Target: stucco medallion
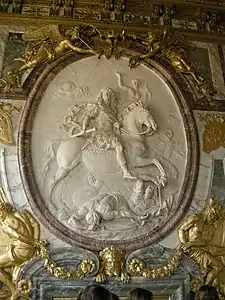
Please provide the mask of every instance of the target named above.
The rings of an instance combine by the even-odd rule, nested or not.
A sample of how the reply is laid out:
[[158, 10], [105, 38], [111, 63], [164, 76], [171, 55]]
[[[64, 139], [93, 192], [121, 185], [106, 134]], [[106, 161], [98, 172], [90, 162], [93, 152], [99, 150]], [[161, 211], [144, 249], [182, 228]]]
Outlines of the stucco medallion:
[[155, 62], [149, 62], [132, 71], [128, 67], [128, 59], [124, 57], [119, 60], [90, 57], [80, 59], [69, 54], [47, 67], [37, 80], [31, 92], [22, 117], [19, 141], [20, 169], [25, 189], [31, 205], [40, 221], [55, 234], [70, 244], [77, 245], [93, 250], [97, 250], [108, 244], [117, 244], [128, 250], [133, 250], [153, 243], [161, 239], [174, 228], [185, 213], [190, 204], [195, 187], [198, 170], [198, 146], [194, 119], [187, 105], [185, 97], [166, 69]]

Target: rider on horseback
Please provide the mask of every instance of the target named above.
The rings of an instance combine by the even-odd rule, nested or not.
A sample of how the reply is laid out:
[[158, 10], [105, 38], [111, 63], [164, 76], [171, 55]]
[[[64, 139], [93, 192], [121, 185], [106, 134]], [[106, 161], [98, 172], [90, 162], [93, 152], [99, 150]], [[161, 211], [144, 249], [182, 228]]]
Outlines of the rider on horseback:
[[116, 155], [117, 161], [119, 165], [123, 172], [123, 177], [129, 179], [137, 179], [128, 171], [127, 163], [124, 154], [124, 149], [119, 139], [118, 134], [120, 134], [120, 125], [118, 120], [116, 116], [116, 100], [114, 92], [111, 88], [105, 87], [107, 88], [102, 89], [95, 104], [87, 104], [85, 108], [86, 114], [82, 122], [82, 128], [81, 135], [85, 134], [91, 120], [94, 119], [95, 121], [96, 132], [94, 132], [90, 135], [89, 140], [93, 145], [106, 150], [116, 150]]

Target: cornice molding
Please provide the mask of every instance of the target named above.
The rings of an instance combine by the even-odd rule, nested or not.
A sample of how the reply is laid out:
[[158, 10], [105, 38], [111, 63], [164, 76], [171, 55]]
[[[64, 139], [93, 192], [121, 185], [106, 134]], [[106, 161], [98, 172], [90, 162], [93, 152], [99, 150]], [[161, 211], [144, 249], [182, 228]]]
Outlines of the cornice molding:
[[103, 28], [143, 32], [168, 28], [181, 33], [191, 39], [200, 41], [225, 43], [225, 0], [211, 1], [205, 0], [166, 0], [159, 2], [158, 0], [128, 1], [122, 0], [112, 1], [96, 0], [92, 1], [88, 0], [79, 0], [75, 1], [71, 0], [38, 0], [34, 1], [28, 0], [23, 1], [19, 0], [3, 1], [0, 4], [0, 24], [5, 25], [12, 25], [47, 24], [53, 23], [70, 26], [75, 26], [80, 24], [87, 23]]

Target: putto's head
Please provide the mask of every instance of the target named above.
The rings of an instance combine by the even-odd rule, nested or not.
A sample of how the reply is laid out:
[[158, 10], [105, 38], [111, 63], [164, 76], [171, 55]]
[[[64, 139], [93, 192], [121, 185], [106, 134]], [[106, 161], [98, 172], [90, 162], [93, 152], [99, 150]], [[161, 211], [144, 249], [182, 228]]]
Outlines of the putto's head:
[[140, 87], [140, 81], [136, 79], [131, 81], [133, 82], [132, 83], [135, 89], [138, 90]]
[[79, 28], [78, 27], [74, 27], [71, 33], [71, 40], [77, 40], [79, 37]]
[[204, 211], [205, 217], [208, 223], [212, 223], [217, 220], [218, 220], [223, 216], [224, 212], [224, 210], [222, 206], [216, 201], [212, 199], [210, 199], [206, 202], [206, 206]]

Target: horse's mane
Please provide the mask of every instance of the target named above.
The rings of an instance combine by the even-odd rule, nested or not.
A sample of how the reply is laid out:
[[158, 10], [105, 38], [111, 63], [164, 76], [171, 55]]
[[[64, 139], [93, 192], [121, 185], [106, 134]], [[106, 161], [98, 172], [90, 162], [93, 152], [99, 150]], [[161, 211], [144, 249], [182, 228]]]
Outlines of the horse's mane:
[[148, 109], [148, 106], [144, 104], [142, 103], [144, 102], [139, 101], [135, 101], [137, 102], [134, 102], [130, 104], [124, 109], [119, 117], [119, 121], [122, 122], [124, 121], [124, 119], [128, 113], [137, 107], [140, 107], [142, 109]]

